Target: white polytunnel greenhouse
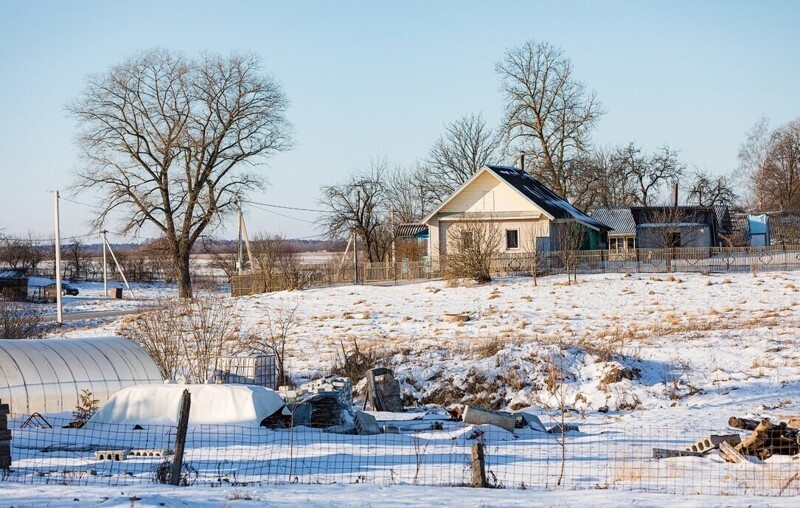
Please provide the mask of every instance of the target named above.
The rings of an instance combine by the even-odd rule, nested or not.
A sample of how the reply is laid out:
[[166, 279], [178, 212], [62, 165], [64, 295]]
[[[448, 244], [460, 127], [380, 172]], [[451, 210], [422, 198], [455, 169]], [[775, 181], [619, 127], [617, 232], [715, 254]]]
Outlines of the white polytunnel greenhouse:
[[82, 390], [89, 390], [94, 398], [102, 404], [118, 391], [134, 385], [163, 382], [160, 371], [148, 353], [134, 342], [118, 337], [100, 337], [92, 338], [0, 340], [0, 399], [4, 403], [9, 403], [11, 412], [17, 414], [71, 412], [77, 407]]

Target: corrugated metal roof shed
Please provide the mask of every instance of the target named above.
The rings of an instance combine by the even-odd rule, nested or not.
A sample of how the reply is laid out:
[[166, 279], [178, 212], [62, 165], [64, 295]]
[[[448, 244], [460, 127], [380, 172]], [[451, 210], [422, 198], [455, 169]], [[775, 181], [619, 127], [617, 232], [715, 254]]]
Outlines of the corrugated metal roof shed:
[[597, 207], [589, 213], [592, 217], [609, 226], [613, 229], [608, 235], [635, 235], [636, 231], [636, 225], [630, 207]]
[[101, 404], [122, 388], [139, 384], [163, 382], [160, 371], [151, 357], [136, 343], [120, 337], [104, 337], [100, 338], [0, 340], [0, 400], [10, 403], [12, 412], [17, 414], [46, 413], [73, 411], [78, 404], [81, 391], [87, 389], [91, 391], [93, 398], [99, 400]]
[[396, 227], [396, 236], [400, 238], [428, 238], [428, 226], [424, 224], [411, 223], [409, 224], [401, 224]]

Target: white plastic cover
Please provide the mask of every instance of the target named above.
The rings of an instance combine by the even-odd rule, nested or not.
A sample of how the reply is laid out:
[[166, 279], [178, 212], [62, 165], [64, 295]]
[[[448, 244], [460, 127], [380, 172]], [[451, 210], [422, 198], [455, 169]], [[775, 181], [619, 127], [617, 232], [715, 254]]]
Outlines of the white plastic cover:
[[142, 348], [133, 342], [119, 337], [102, 337], [79, 339], [50, 339], [0, 340], [0, 400], [10, 404], [12, 413], [20, 414], [65, 412], [74, 410], [78, 404], [81, 391], [87, 388], [101, 404], [122, 388], [144, 383], [157, 383], [162, 381], [160, 372], [153, 360]]
[[188, 389], [191, 395], [189, 422], [194, 425], [205, 424], [232, 424], [245, 426], [258, 427], [263, 419], [282, 409], [285, 403], [276, 392], [265, 387], [246, 385], [199, 385], [160, 384], [129, 387], [119, 391], [90, 419], [87, 425], [94, 423], [137, 424], [156, 424], [177, 425], [183, 391]]

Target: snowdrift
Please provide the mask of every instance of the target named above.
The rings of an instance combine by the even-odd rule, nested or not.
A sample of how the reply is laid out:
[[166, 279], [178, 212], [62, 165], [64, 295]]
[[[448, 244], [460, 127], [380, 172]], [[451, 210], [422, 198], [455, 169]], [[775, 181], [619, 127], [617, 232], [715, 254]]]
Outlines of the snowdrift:
[[191, 385], [169, 384], [150, 384], [130, 387], [115, 393], [89, 421], [87, 425], [95, 423], [112, 424], [157, 424], [176, 425], [179, 417], [181, 396], [184, 390], [188, 389], [191, 394], [191, 407], [189, 421], [191, 425], [212, 424], [228, 424], [258, 427], [263, 419], [282, 409], [285, 403], [275, 391], [260, 386], [230, 385]]

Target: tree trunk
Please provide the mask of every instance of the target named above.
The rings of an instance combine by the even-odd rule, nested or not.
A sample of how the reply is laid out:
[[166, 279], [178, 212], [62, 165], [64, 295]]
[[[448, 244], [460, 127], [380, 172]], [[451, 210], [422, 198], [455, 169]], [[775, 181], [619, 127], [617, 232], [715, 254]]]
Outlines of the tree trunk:
[[193, 296], [191, 276], [189, 268], [190, 262], [190, 251], [186, 250], [185, 252], [180, 252], [173, 256], [178, 280], [179, 292], [179, 296], [182, 298], [192, 298]]

